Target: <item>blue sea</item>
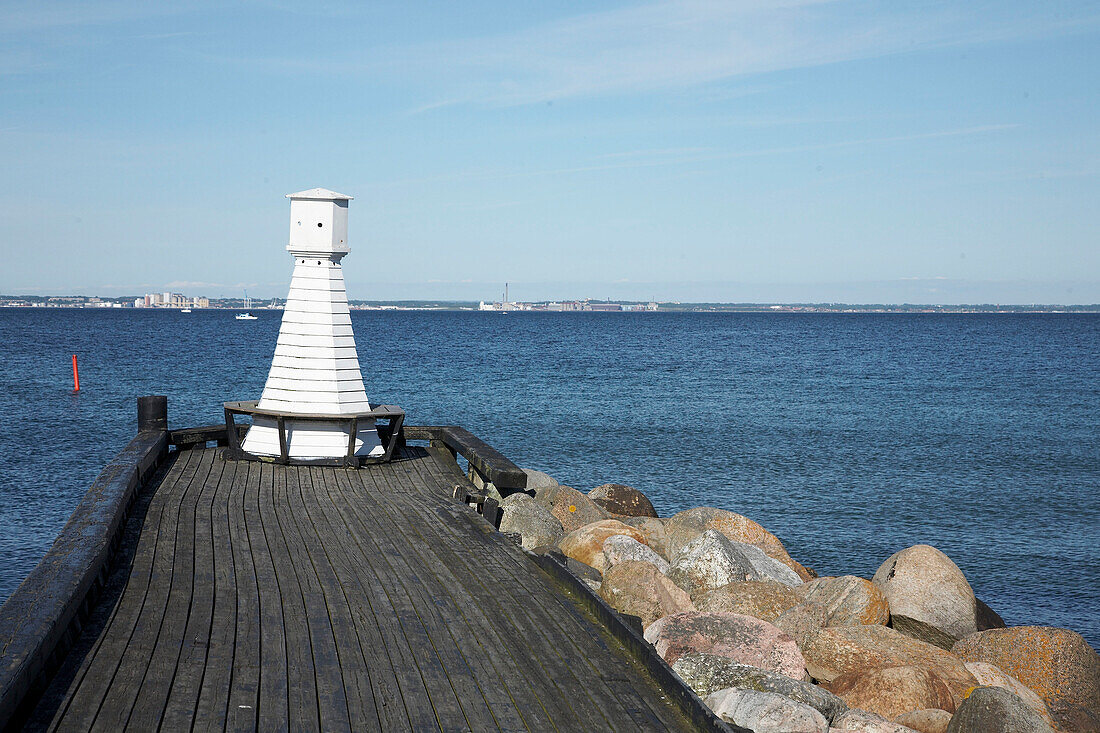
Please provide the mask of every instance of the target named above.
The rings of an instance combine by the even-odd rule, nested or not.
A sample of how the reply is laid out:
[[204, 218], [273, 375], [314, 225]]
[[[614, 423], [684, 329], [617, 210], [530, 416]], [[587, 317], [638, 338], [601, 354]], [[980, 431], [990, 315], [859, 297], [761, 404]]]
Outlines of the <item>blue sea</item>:
[[[823, 575], [854, 574], [869, 577], [891, 553], [918, 542], [938, 546], [962, 568], [977, 594], [1012, 624], [1046, 624], [1073, 628], [1100, 649], [1100, 315], [916, 315], [820, 314], [358, 312], [352, 317], [369, 397], [406, 407], [411, 424], [462, 424], [522, 466], [538, 468], [583, 491], [605, 482], [629, 483], [647, 493], [663, 517], [700, 504], [725, 508], [755, 519], [781, 538], [792, 556]], [[134, 436], [137, 395], [167, 394], [172, 427], [220, 423], [222, 401], [259, 398], [274, 348], [281, 312], [260, 310], [257, 322], [239, 322], [227, 311], [0, 309], [0, 599], [8, 596], [37, 562], [99, 471]], [[82, 391], [72, 394], [71, 358], [79, 354]]]

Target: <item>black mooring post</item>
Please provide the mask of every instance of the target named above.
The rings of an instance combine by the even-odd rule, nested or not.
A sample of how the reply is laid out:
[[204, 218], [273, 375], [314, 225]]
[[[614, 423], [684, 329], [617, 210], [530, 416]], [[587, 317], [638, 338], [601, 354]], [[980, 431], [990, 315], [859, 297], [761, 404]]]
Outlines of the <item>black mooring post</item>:
[[144, 396], [137, 399], [138, 414], [138, 431], [167, 431], [167, 396]]

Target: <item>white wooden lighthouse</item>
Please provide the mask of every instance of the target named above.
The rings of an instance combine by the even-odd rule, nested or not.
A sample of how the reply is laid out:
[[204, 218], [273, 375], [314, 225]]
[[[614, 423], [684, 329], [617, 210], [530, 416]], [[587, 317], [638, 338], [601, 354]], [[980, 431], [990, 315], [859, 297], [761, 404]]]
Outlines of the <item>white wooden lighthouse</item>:
[[[295, 263], [271, 369], [257, 408], [287, 415], [349, 415], [370, 412], [355, 345], [341, 262], [348, 251], [348, 204], [352, 197], [324, 189], [317, 188], [287, 195], [291, 202], [290, 232], [288, 248]], [[349, 454], [349, 421], [296, 421], [289, 416], [286, 423], [287, 450], [291, 459], [337, 458]], [[280, 456], [280, 440], [275, 418], [257, 414], [241, 446], [246, 452], [261, 456]], [[354, 455], [375, 457], [383, 453], [373, 421], [361, 420], [358, 424]]]

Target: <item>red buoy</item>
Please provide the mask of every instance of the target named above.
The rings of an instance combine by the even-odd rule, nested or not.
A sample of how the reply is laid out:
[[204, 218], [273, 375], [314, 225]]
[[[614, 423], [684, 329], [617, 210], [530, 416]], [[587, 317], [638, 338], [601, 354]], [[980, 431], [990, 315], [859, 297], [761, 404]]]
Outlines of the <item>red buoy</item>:
[[73, 353], [72, 358], [73, 373], [74, 385], [74, 392], [78, 392], [80, 389], [78, 368], [77, 359], [77, 355]]

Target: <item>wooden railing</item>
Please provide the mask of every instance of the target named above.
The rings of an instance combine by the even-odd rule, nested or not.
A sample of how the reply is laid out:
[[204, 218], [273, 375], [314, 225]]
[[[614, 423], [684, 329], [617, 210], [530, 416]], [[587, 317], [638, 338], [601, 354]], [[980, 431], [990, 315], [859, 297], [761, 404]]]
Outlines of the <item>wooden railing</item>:
[[0, 609], [0, 729], [7, 728], [18, 716], [22, 705], [36, 698], [67, 652], [103, 588], [115, 550], [118, 546], [134, 498], [168, 454], [166, 401], [164, 397], [144, 397], [138, 399], [139, 433], [98, 476], [44, 557]]
[[459, 455], [467, 461], [471, 473], [476, 473], [483, 483], [492, 483], [503, 496], [526, 488], [527, 478], [525, 472], [500, 453], [464, 428], [457, 426], [405, 426], [404, 437], [406, 441], [428, 441], [430, 448], [445, 449], [455, 460]]

